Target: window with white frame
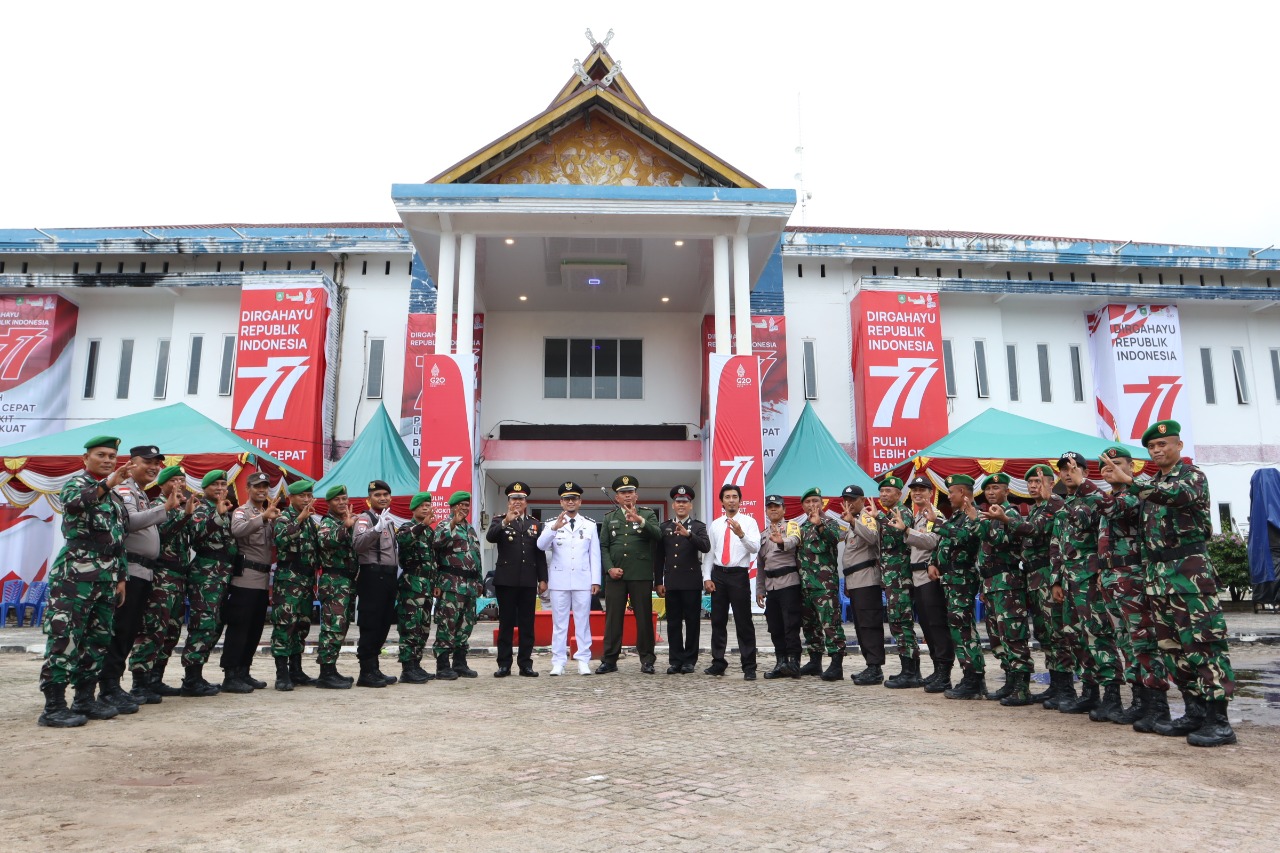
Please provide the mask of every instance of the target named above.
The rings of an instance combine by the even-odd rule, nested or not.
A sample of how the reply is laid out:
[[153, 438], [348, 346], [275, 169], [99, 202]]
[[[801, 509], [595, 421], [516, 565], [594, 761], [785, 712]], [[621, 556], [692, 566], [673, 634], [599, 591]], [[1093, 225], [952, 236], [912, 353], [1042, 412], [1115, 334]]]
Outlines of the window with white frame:
[[806, 400], [817, 400], [816, 377], [816, 356], [814, 340], [803, 340], [803, 363], [804, 391]]
[[1006, 353], [1010, 401], [1015, 402], [1020, 400], [1019, 373], [1018, 374], [1017, 351], [1015, 344], [1006, 344]]
[[368, 339], [367, 352], [366, 399], [380, 399], [383, 395], [384, 363], [385, 339], [377, 338]]
[[170, 339], [160, 339], [157, 344], [156, 365], [153, 389], [153, 399], [164, 399], [167, 395], [167, 387], [169, 371], [170, 351]]
[[1040, 385], [1040, 393], [1042, 402], [1051, 402], [1052, 398], [1049, 359], [1049, 349], [1048, 344], [1040, 343], [1037, 347], [1037, 357]]
[[134, 339], [123, 339], [121, 343], [121, 352], [118, 370], [117, 399], [127, 399], [129, 395], [131, 375], [131, 371], [134, 343]]
[[945, 391], [947, 398], [956, 398], [957, 390], [954, 357], [951, 339], [942, 339], [942, 348]]
[[189, 352], [187, 387], [186, 394], [191, 395], [198, 394], [203, 343], [204, 336], [197, 334], [191, 336]]
[[564, 399], [643, 399], [643, 360], [642, 341], [638, 339], [548, 338], [544, 340], [544, 397]]
[[233, 333], [223, 335], [219, 382], [219, 396], [228, 396], [232, 394], [234, 383], [234, 377], [236, 342], [236, 337]]
[[101, 341], [97, 339], [88, 340], [88, 346], [86, 356], [83, 395], [84, 399], [93, 399], [96, 392], [96, 382], [101, 346]]
[[1244, 360], [1244, 352], [1242, 348], [1232, 348], [1232, 360], [1237, 400], [1238, 404], [1249, 404], [1251, 400], [1250, 390]]
[[986, 398], [990, 396], [986, 357], [985, 340], [975, 340], [974, 345], [977, 394], [978, 398]]

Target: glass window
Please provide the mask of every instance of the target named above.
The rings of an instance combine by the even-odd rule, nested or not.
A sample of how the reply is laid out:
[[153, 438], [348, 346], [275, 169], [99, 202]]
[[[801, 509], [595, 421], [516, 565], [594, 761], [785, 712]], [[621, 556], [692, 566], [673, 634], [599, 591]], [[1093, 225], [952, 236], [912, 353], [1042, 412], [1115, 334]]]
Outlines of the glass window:
[[1084, 397], [1082, 367], [1081, 346], [1073, 344], [1069, 347], [1072, 373], [1074, 402], [1084, 402]]
[[568, 341], [564, 339], [549, 339], [544, 340], [544, 397], [549, 398], [556, 398], [561, 399], [567, 397], [568, 381]]
[[593, 364], [593, 339], [569, 339], [569, 397], [575, 399], [591, 399], [593, 386], [592, 380]]
[[228, 334], [223, 336], [223, 341], [219, 383], [219, 395], [228, 396], [232, 394], [234, 376], [236, 336]]
[[1006, 349], [1009, 389], [1009, 399], [1012, 401], [1020, 401], [1020, 391], [1018, 378], [1017, 357], [1016, 345], [1012, 344], [1007, 344]]
[[619, 399], [643, 399], [643, 360], [642, 341], [638, 339], [624, 339], [619, 342]]
[[975, 358], [975, 368], [977, 387], [978, 398], [989, 398], [989, 386], [986, 359], [985, 341], [975, 340], [974, 344]]
[[544, 397], [551, 399], [643, 399], [643, 357], [641, 341], [624, 339], [580, 339], [546, 338], [544, 342]]
[[1280, 402], [1280, 349], [1271, 349], [1270, 354], [1274, 388], [1277, 402]]
[[1251, 400], [1247, 374], [1245, 370], [1243, 348], [1232, 348], [1232, 355], [1233, 369], [1237, 398], [1237, 402], [1241, 404], [1249, 404]]
[[86, 357], [84, 391], [83, 395], [85, 399], [91, 399], [95, 396], [96, 380], [100, 350], [100, 340], [89, 340]]
[[1052, 402], [1051, 384], [1049, 366], [1049, 348], [1047, 344], [1037, 344], [1037, 356], [1039, 373], [1041, 398], [1042, 402]]
[[368, 342], [367, 372], [366, 381], [366, 399], [380, 399], [383, 394], [384, 368], [384, 353], [385, 339], [372, 338]]
[[131, 366], [134, 344], [133, 339], [123, 339], [122, 343], [118, 374], [117, 399], [127, 399], [129, 395], [131, 371]]
[[1216, 390], [1214, 382], [1212, 358], [1212, 354], [1210, 348], [1201, 348], [1200, 352], [1205, 392], [1206, 404], [1216, 404]]
[[950, 339], [943, 339], [942, 343], [945, 389], [947, 398], [953, 398], [957, 396], [956, 378], [952, 342]]
[[187, 395], [194, 395], [198, 393], [203, 342], [203, 335], [192, 335], [190, 346], [188, 372]]
[[167, 385], [169, 369], [170, 351], [170, 339], [162, 339], [158, 342], [157, 353], [157, 359], [153, 395], [154, 399], [164, 399], [167, 395]]
[[594, 341], [593, 351], [594, 357], [594, 397], [598, 399], [616, 399], [618, 395], [618, 341], [603, 339]]
[[816, 364], [815, 341], [806, 339], [803, 343], [803, 364], [804, 392], [806, 400], [817, 400], [816, 379]]

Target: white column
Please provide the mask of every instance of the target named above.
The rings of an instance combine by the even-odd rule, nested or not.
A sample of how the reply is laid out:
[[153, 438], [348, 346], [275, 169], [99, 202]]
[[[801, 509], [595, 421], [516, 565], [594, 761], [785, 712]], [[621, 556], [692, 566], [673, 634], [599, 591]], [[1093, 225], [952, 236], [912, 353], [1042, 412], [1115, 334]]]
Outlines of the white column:
[[735, 355], [750, 355], [753, 350], [750, 320], [750, 269], [747, 236], [740, 234], [733, 237], [733, 296], [736, 338]]
[[437, 291], [435, 354], [449, 354], [451, 350], [452, 336], [451, 328], [453, 311], [456, 247], [456, 236], [451, 232], [441, 233], [438, 274], [436, 279]]
[[460, 236], [458, 263], [457, 355], [470, 356], [473, 350], [476, 249], [476, 234], [465, 233]]
[[713, 237], [713, 290], [714, 326], [716, 338], [715, 351], [717, 355], [732, 355], [731, 347], [729, 246], [727, 236], [719, 235]]

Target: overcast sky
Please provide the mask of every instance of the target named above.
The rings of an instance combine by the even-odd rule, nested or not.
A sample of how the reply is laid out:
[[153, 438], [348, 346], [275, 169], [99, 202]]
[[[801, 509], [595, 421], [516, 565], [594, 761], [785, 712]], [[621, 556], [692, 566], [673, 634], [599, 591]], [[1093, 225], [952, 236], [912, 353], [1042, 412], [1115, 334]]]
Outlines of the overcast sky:
[[807, 225], [946, 229], [1250, 247], [1280, 243], [1275, 45], [1280, 17], [1275, 3], [746, 3], [400, 3], [170, 2], [159, 3], [5, 4], [0, 10], [4, 129], [0, 150], [0, 228], [170, 224], [395, 221], [391, 184], [425, 181], [544, 109], [589, 49], [583, 30], [616, 33], [608, 49], [655, 115], [768, 187], [803, 187], [813, 195], [803, 216]]

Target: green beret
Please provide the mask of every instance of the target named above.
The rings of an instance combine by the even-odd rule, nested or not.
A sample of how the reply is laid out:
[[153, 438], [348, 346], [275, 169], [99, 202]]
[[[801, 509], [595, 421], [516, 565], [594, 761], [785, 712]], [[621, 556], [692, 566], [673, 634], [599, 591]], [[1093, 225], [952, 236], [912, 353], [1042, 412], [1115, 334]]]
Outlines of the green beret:
[[816, 487], [811, 487], [803, 493], [801, 498], [802, 502], [810, 497], [822, 497], [820, 488]]
[[432, 496], [430, 492], [423, 491], [416, 494], [411, 498], [409, 506], [410, 511], [416, 510], [417, 507], [424, 503], [432, 500]]
[[470, 493], [463, 491], [455, 491], [448, 500], [448, 504], [451, 508], [464, 501], [470, 501], [471, 497]]
[[903, 489], [904, 483], [902, 479], [894, 475], [888, 475], [881, 479], [878, 484], [881, 488], [887, 486], [899, 489]]
[[155, 480], [156, 485], [162, 485], [175, 476], [180, 475], [184, 473], [181, 466], [175, 465], [164, 468], [160, 471]]
[[1030, 467], [1026, 473], [1026, 478], [1029, 479], [1034, 476], [1046, 476], [1053, 480], [1057, 478], [1052, 468], [1046, 464], [1038, 464]]
[[227, 476], [226, 472], [220, 469], [216, 469], [207, 473], [203, 478], [201, 482], [202, 488], [207, 488], [219, 480], [226, 480]]
[[338, 497], [347, 495], [347, 491], [345, 485], [335, 485], [327, 490], [325, 496], [326, 501], [331, 501]]
[[102, 435], [89, 439], [84, 445], [84, 450], [91, 450], [98, 447], [108, 447], [114, 450], [118, 450], [121, 442], [120, 438]]
[[964, 474], [952, 474], [945, 477], [945, 483], [948, 487], [955, 486], [963, 486], [972, 489], [975, 482], [972, 477]]
[[635, 477], [630, 475], [621, 475], [614, 480], [612, 484], [612, 489], [616, 492], [627, 490], [636, 490], [639, 484]]
[[305, 493], [311, 492], [314, 487], [314, 482], [307, 480], [299, 480], [289, 485], [287, 489], [288, 495], [293, 496], [299, 495]]
[[1127, 458], [1132, 459], [1132, 455], [1128, 448], [1121, 445], [1116, 445], [1106, 449], [1103, 455], [1107, 458], [1113, 460], [1117, 458]]
[[1171, 420], [1161, 420], [1151, 425], [1142, 435], [1142, 441], [1143, 447], [1147, 447], [1150, 441], [1157, 438], [1180, 437], [1181, 425], [1176, 420]]
[[1008, 486], [1012, 480], [1007, 473], [999, 472], [998, 473], [990, 474], [984, 479], [984, 487], [991, 484], [996, 484]]

